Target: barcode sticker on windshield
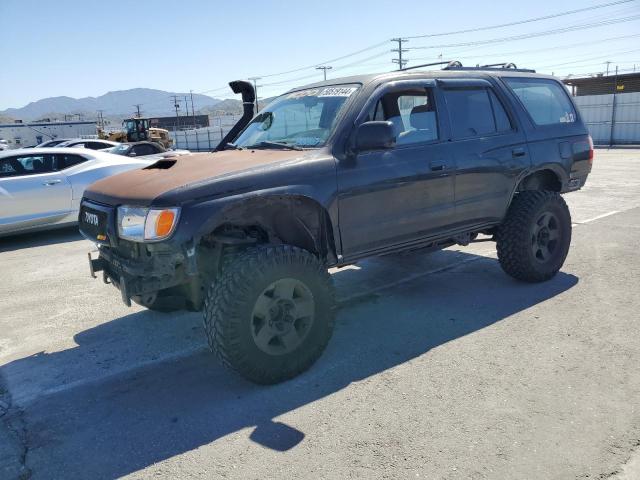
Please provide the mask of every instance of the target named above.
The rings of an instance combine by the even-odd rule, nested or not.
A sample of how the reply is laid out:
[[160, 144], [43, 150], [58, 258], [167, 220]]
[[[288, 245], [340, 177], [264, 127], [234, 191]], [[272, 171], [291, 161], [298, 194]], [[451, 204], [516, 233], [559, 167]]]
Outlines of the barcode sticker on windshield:
[[322, 89], [317, 96], [320, 97], [347, 97], [357, 90], [357, 87], [328, 87]]

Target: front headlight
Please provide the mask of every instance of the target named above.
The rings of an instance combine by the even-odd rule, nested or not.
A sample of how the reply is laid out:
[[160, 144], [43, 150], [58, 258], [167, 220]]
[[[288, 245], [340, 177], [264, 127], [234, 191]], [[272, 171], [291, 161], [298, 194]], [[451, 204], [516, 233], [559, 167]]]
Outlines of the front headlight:
[[180, 210], [179, 208], [153, 209], [138, 207], [122, 206], [118, 207], [117, 216], [119, 237], [125, 239], [140, 242], [161, 240], [170, 236], [173, 232], [177, 223]]

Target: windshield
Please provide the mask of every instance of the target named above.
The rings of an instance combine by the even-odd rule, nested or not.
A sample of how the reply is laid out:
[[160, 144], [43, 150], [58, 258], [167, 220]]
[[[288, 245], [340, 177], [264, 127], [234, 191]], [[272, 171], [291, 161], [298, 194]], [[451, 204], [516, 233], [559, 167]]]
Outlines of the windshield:
[[323, 146], [333, 129], [339, 113], [348, 98], [358, 89], [358, 85], [342, 85], [338, 86], [322, 87], [293, 92], [277, 98], [258, 114], [253, 119], [233, 144], [242, 148], [254, 147], [275, 148], [279, 145], [301, 148], [317, 148]]
[[122, 145], [118, 145], [111, 148], [103, 149], [103, 151], [104, 151], [115, 154], [122, 155], [126, 155], [130, 147], [129, 145], [124, 144]]

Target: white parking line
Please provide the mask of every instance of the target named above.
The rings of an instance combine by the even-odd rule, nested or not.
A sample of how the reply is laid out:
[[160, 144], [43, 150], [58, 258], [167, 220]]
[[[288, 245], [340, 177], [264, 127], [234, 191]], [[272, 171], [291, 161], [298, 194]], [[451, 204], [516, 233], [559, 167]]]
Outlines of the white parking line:
[[599, 219], [601, 219], [621, 212], [617, 210], [613, 211], [611, 211], [597, 216], [583, 221], [577, 222], [572, 223], [573, 226], [578, 225], [589, 223]]

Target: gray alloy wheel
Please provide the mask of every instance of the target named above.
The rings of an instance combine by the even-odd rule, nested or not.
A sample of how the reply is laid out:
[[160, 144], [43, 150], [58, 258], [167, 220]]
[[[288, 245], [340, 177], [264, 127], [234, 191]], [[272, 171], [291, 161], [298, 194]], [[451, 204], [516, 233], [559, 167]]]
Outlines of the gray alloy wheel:
[[535, 259], [544, 263], [551, 259], [559, 245], [560, 232], [559, 221], [556, 215], [548, 211], [544, 211], [534, 223], [532, 227], [531, 237], [532, 243], [532, 251]]
[[311, 293], [307, 286], [299, 280], [291, 278], [285, 278], [276, 281], [269, 285], [260, 295], [254, 305], [250, 327], [253, 338], [259, 349], [270, 355], [281, 355], [294, 351], [304, 340], [312, 327], [315, 316], [315, 302]]

